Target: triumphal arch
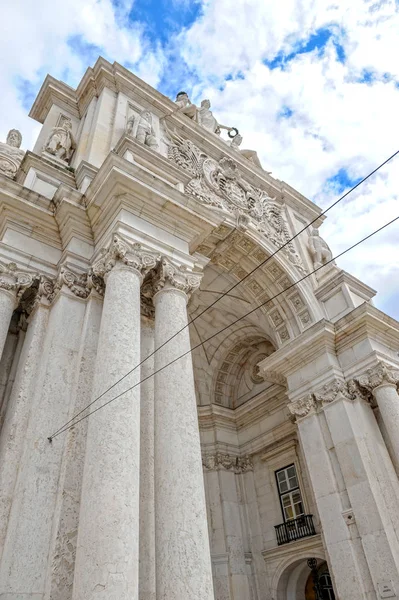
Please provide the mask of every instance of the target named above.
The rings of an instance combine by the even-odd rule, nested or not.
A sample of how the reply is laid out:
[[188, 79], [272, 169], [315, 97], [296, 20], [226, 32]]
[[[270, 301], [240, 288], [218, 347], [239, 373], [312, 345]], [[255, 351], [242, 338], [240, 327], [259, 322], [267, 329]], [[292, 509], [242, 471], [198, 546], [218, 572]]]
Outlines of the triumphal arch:
[[373, 306], [374, 291], [338, 266], [319, 230], [324, 218], [321, 209], [290, 186], [265, 170], [255, 149], [245, 149], [245, 132], [239, 132], [239, 123], [220, 125], [207, 98], [195, 105], [186, 92], [177, 90], [175, 99], [165, 97], [120, 65], [100, 59], [85, 74], [76, 90], [48, 75], [29, 114], [42, 126], [33, 151], [24, 151], [20, 132], [11, 130], [0, 151], [0, 600], [349, 600], [393, 598], [399, 593], [399, 489], [397, 473], [399, 468], [399, 324]]

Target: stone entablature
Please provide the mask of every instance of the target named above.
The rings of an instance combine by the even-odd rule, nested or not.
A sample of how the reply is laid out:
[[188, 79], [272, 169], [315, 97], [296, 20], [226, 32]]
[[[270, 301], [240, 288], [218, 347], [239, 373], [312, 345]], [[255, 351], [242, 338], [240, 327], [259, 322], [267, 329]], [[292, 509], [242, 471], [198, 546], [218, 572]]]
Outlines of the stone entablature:
[[160, 290], [170, 288], [184, 293], [188, 299], [192, 292], [200, 286], [202, 274], [192, 272], [184, 265], [176, 265], [169, 259], [145, 247], [141, 244], [127, 241], [115, 234], [108, 248], [101, 250], [102, 256], [84, 272], [78, 273], [66, 264], [60, 264], [56, 277], [50, 277], [37, 272], [29, 272], [19, 268], [15, 263], [5, 263], [0, 261], [0, 288], [14, 294], [16, 303], [20, 302], [26, 290], [32, 288], [34, 293], [24, 305], [24, 311], [28, 316], [42, 299], [52, 304], [64, 286], [76, 297], [85, 300], [94, 292], [103, 298], [108, 275], [118, 262], [129, 268], [139, 272], [143, 282], [141, 293], [141, 309], [144, 316], [153, 318], [154, 314], [153, 296]]

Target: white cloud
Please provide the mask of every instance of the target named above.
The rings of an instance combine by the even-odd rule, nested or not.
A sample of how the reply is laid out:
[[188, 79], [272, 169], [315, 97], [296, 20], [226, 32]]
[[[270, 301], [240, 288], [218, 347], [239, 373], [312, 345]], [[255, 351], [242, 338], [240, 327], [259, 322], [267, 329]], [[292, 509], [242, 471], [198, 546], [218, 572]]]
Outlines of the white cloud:
[[48, 72], [56, 77], [67, 80], [70, 85], [76, 85], [86, 69], [92, 62], [93, 46], [95, 55], [101, 54], [113, 61], [135, 65], [143, 76], [154, 85], [158, 85], [162, 53], [159, 47], [153, 51], [140, 23], [128, 19], [133, 0], [125, 0], [115, 5], [109, 0], [41, 0], [37, 3], [26, 0], [15, 0], [5, 3], [2, 12], [2, 22], [0, 40], [0, 51], [3, 58], [0, 65], [0, 135], [3, 140], [10, 126], [20, 128], [24, 135], [24, 147], [31, 147], [38, 128], [28, 118], [23, 103], [23, 95], [17, 85], [23, 81], [37, 88]]

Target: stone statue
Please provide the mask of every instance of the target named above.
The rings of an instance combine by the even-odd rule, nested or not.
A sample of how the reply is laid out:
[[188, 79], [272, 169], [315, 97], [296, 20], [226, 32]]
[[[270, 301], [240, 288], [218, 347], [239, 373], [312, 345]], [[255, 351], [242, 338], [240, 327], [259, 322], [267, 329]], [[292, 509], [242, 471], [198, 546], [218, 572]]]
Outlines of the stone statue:
[[[154, 150], [158, 150], [158, 144], [155, 132], [153, 128], [152, 121], [152, 116], [150, 112], [144, 109], [140, 114], [138, 118], [138, 122], [136, 131], [135, 136], [138, 141]], [[133, 115], [128, 121], [126, 131], [127, 135], [134, 135], [134, 125], [135, 119]]]
[[219, 124], [210, 109], [211, 104], [209, 100], [206, 99], [201, 101], [201, 107], [198, 112], [198, 123], [208, 130], [219, 135], [221, 134], [221, 130], [224, 129], [231, 132], [233, 128]]
[[320, 237], [318, 229], [313, 228], [308, 240], [308, 248], [313, 260], [313, 265], [315, 269], [320, 267], [328, 262], [332, 260], [332, 253], [329, 247], [325, 241]]
[[20, 165], [25, 154], [20, 148], [22, 141], [22, 135], [18, 130], [14, 129], [9, 131], [5, 143], [0, 142], [0, 174], [13, 178], [15, 175]]
[[[246, 158], [258, 167], [263, 168], [258, 157], [257, 152], [252, 150], [246, 149], [241, 149], [240, 146], [243, 140], [243, 138], [239, 133], [233, 137], [229, 145], [232, 149], [237, 151]], [[270, 174], [270, 172], [267, 173]]]
[[69, 163], [74, 150], [77, 147], [71, 131], [72, 127], [71, 121], [66, 119], [62, 124], [53, 128], [47, 141], [44, 147], [44, 151], [55, 156], [59, 159], [67, 163]]
[[192, 104], [186, 92], [182, 91], [177, 94], [175, 102], [178, 106], [178, 110], [196, 122], [198, 122], [198, 110], [196, 105]]

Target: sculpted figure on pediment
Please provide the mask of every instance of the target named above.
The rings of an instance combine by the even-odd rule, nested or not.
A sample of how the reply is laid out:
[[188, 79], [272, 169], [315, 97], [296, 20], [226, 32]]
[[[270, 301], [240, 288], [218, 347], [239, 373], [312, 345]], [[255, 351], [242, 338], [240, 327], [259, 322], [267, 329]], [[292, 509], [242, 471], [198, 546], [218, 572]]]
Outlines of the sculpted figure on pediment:
[[76, 145], [72, 132], [72, 122], [68, 119], [63, 119], [60, 125], [53, 128], [44, 147], [44, 151], [53, 155], [64, 162], [69, 163]]
[[220, 135], [222, 129], [226, 130], [229, 132], [235, 128], [219, 124], [215, 117], [210, 109], [211, 103], [207, 98], [201, 101], [201, 106], [198, 112], [198, 121], [201, 126], [215, 134]]
[[198, 123], [198, 109], [196, 105], [192, 104], [189, 98], [187, 92], [182, 91], [177, 94], [175, 102], [178, 107], [178, 110], [187, 116], [194, 121]]
[[[247, 149], [242, 149], [240, 148], [243, 138], [241, 134], [237, 133], [238, 134], [234, 136], [229, 144], [231, 148], [239, 153], [246, 158], [256, 166], [263, 169], [259, 159], [256, 151]], [[270, 172], [267, 173], [270, 174]]]
[[22, 142], [22, 135], [17, 129], [11, 129], [7, 136], [6, 143], [0, 142], [0, 173], [8, 177], [13, 178], [15, 175], [21, 163], [25, 153], [20, 147]]
[[332, 253], [329, 247], [322, 237], [320, 237], [318, 229], [314, 228], [311, 233], [309, 237], [308, 244], [308, 248], [313, 260], [313, 265], [316, 270], [318, 268], [332, 260]]

